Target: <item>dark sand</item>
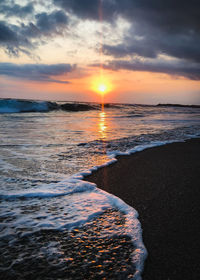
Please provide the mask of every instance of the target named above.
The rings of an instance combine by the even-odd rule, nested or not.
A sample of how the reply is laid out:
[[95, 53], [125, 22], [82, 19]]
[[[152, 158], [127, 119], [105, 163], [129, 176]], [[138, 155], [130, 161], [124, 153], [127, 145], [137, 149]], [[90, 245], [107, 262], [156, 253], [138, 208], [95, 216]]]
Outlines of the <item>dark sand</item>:
[[139, 219], [142, 225], [143, 231], [143, 239], [149, 255], [146, 261], [143, 276], [143, 280], [172, 280], [177, 279], [186, 280], [196, 280], [200, 279], [200, 233], [199, 235], [200, 223], [199, 217], [200, 209], [200, 139], [194, 139], [181, 143], [175, 143], [142, 151], [129, 156], [119, 156], [116, 163], [107, 167], [98, 170], [90, 176], [86, 177], [86, 180], [96, 183], [98, 187], [121, 198], [128, 204], [135, 208], [139, 213]]

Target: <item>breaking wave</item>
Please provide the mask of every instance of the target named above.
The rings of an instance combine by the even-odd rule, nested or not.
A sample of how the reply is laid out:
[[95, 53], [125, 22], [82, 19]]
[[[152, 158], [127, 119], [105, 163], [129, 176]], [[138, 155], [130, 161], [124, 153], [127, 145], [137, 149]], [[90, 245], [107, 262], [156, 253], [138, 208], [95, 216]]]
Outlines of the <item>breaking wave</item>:
[[98, 106], [93, 105], [84, 103], [62, 103], [60, 104], [56, 102], [44, 101], [34, 101], [28, 100], [8, 99], [1, 99], [0, 102], [0, 113], [10, 113], [31, 112], [47, 112], [55, 110], [72, 111], [86, 111], [91, 110], [98, 109]]

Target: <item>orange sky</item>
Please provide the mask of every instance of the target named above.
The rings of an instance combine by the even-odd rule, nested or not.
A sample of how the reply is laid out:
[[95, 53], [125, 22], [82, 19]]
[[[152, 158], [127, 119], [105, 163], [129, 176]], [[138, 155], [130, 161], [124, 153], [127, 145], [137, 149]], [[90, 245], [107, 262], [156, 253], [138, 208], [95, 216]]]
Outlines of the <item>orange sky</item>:
[[[110, 85], [109, 91], [105, 93], [104, 98], [105, 102], [116, 102], [148, 104], [155, 104], [160, 102], [165, 103], [197, 104], [200, 102], [199, 95], [200, 86], [199, 82], [187, 79], [170, 77], [169, 75], [144, 72], [133, 72], [122, 70], [117, 72], [104, 70], [103, 74]], [[101, 78], [97, 68], [93, 69], [94, 74], [85, 77], [68, 79], [71, 84], [64, 84], [29, 81], [21, 81], [14, 79], [1, 78], [1, 97], [28, 98], [33, 99], [83, 101], [88, 101], [101, 102], [101, 95], [93, 86], [96, 80]], [[7, 92], [4, 95], [4, 86]]]

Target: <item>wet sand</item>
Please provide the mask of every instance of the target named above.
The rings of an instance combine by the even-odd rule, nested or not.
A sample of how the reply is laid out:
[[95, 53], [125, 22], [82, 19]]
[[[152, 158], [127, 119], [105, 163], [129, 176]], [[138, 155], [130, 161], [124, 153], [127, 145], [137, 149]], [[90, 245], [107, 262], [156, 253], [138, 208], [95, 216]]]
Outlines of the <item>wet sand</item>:
[[200, 241], [200, 222], [199, 218], [200, 208], [200, 139], [192, 139], [182, 143], [175, 143], [145, 150], [134, 154], [130, 156], [119, 156], [116, 163], [98, 170], [86, 178], [86, 180], [96, 183], [98, 187], [121, 198], [128, 204], [135, 208], [139, 213], [139, 219], [142, 225], [143, 233], [143, 240], [148, 252], [148, 257], [145, 263], [145, 267], [143, 275], [143, 280], [175, 280], [179, 279], [184, 280], [195, 280], [200, 279], [200, 267], [199, 263]]
[[19, 238], [17, 242], [9, 244], [9, 236], [0, 241], [0, 270], [1, 280], [62, 280], [78, 280], [123, 279], [132, 279], [136, 270], [132, 262], [132, 254], [135, 249], [131, 239], [128, 235], [108, 236], [102, 236], [106, 226], [107, 231], [119, 230], [124, 227], [125, 219], [124, 214], [113, 208], [107, 210], [99, 216], [86, 224], [82, 227], [76, 228], [71, 231], [42, 230]]

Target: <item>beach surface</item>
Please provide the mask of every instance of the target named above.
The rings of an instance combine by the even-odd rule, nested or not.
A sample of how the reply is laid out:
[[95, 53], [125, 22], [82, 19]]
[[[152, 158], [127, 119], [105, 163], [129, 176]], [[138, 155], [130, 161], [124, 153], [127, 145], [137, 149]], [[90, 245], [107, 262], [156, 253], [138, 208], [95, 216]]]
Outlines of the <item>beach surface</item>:
[[143, 280], [169, 279], [172, 280], [182, 279], [195, 280], [200, 279], [199, 252], [200, 248], [200, 240], [199, 236], [200, 222], [199, 218], [200, 208], [200, 139], [192, 139], [184, 142], [168, 144], [163, 146], [151, 148], [145, 150], [128, 156], [117, 156], [118, 161], [114, 164], [100, 169], [85, 178], [85, 180], [96, 183], [98, 187], [121, 198], [124, 201], [138, 211], [143, 231], [143, 240], [148, 252], [148, 256], [145, 265], [143, 276]]

